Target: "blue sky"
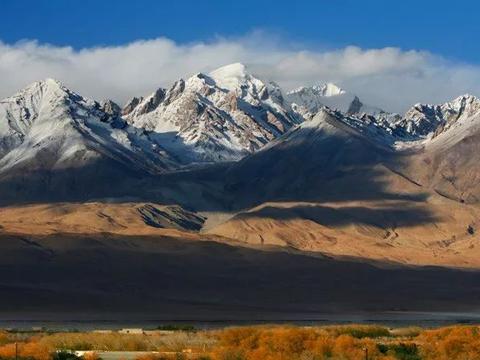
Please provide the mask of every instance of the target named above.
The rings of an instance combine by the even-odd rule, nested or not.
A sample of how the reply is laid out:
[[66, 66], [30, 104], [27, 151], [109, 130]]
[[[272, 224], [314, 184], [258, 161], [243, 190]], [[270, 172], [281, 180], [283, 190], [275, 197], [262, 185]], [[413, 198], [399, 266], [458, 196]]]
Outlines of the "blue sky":
[[476, 63], [480, 62], [480, 22], [478, 18], [480, 3], [476, 1], [416, 0], [388, 1], [366, 0], [290, 1], [256, 0], [165, 1], [141, 0], [133, 1], [119, 0], [115, 1], [87, 0], [78, 1], [58, 0], [2, 0], [1, 4], [0, 27], [0, 38], [3, 42], [12, 43], [24, 39], [36, 39], [41, 42], [59, 45], [70, 45], [76, 48], [122, 44], [140, 39], [151, 39], [163, 36], [179, 42], [207, 41], [217, 36], [241, 36], [254, 30], [261, 29], [287, 39], [314, 47], [334, 48], [355, 45], [365, 48], [399, 47], [403, 49], [420, 49], [461, 61]]
[[146, 95], [159, 87], [169, 87], [175, 81], [234, 62], [245, 63], [250, 72], [264, 80], [276, 81], [286, 91], [296, 87], [332, 82], [357, 95], [367, 104], [378, 106], [388, 111], [404, 112], [414, 103], [442, 103], [465, 93], [480, 95], [480, 22], [478, 18], [480, 3], [472, 0], [455, 1], [321, 0], [316, 1], [230, 0], [170, 0], [166, 1], [140, 0], [133, 1], [117, 0], [0, 0], [0, 98], [8, 96], [32, 82], [49, 77], [55, 78], [85, 96], [96, 99], [111, 98], [123, 105], [132, 96]]

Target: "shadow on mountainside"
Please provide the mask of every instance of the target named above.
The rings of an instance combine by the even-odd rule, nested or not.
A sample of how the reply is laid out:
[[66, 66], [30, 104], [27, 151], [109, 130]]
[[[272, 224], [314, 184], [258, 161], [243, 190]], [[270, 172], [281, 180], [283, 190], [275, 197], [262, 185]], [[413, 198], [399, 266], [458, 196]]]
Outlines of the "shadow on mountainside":
[[165, 237], [117, 236], [89, 236], [61, 234], [48, 236], [17, 236], [2, 234], [0, 238], [0, 307], [5, 313], [25, 315], [50, 312], [70, 314], [89, 313], [99, 315], [117, 312], [116, 318], [123, 316], [146, 316], [150, 319], [222, 319], [289, 318], [297, 316], [310, 318], [327, 313], [338, 314], [344, 312], [375, 312], [396, 310], [411, 311], [465, 311], [477, 308], [480, 297], [480, 277], [478, 272], [429, 267], [423, 268], [393, 266], [379, 267], [363, 262], [337, 260], [274, 248], [267, 250], [234, 246], [207, 241], [187, 241]]
[[[412, 226], [437, 221], [436, 216], [424, 204], [429, 195], [422, 187], [400, 174], [390, 170], [392, 164], [398, 165], [403, 162], [408, 162], [408, 157], [398, 155], [371, 143], [364, 138], [355, 135], [327, 134], [320, 130], [298, 129], [296, 138], [281, 142], [233, 165], [225, 173], [225, 191], [233, 194], [231, 208], [236, 210], [249, 209], [267, 203], [263, 208], [236, 216], [242, 218], [251, 218], [256, 217], [283, 220], [298, 218], [311, 220], [327, 226], [344, 225], [350, 223], [361, 223], [381, 226]], [[286, 203], [288, 206], [281, 206], [274, 203]], [[297, 137], [303, 141], [294, 141]]]
[[70, 201], [84, 201], [88, 199], [99, 197], [128, 196], [135, 193], [130, 187], [132, 183], [148, 175], [144, 172], [132, 170], [125, 166], [108, 159], [102, 159], [80, 167], [73, 167], [65, 169], [46, 169], [33, 163], [31, 167], [14, 169], [0, 176], [0, 204], [4, 206], [10, 206], [29, 203], [44, 203]]
[[267, 219], [284, 220], [305, 219], [326, 226], [340, 226], [355, 223], [374, 226], [381, 228], [390, 227], [390, 228], [405, 227], [433, 222], [436, 220], [436, 217], [423, 209], [416, 208], [404, 203], [392, 203], [387, 206], [383, 206], [375, 208], [346, 206], [339, 208], [315, 205], [302, 205], [279, 207], [267, 206], [238, 214], [234, 218], [238, 220], [245, 220], [263, 218]]
[[[389, 184], [387, 176], [391, 174], [385, 165], [391, 162], [408, 161], [405, 157], [400, 157], [389, 151], [372, 144], [365, 139], [354, 135], [343, 136], [328, 134], [321, 130], [297, 129], [297, 137], [306, 140], [300, 141], [285, 141], [244, 159], [234, 165], [226, 172], [226, 189], [237, 194], [237, 201], [247, 208], [269, 201], [295, 201], [340, 202], [360, 200], [395, 200], [424, 201], [427, 195], [419, 190], [415, 192], [392, 191], [388, 189]], [[305, 135], [298, 134], [305, 131]]]
[[[177, 204], [194, 211], [240, 212], [267, 202], [303, 202], [318, 203], [316, 207], [298, 208], [295, 212], [296, 216], [321, 219], [328, 224], [334, 225], [339, 222], [358, 221], [367, 223], [383, 217], [398, 217], [398, 222], [406, 226], [432, 222], [436, 219], [425, 207], [415, 206], [425, 201], [428, 195], [422, 188], [388, 169], [388, 164], [408, 161], [407, 157], [399, 157], [357, 135], [338, 133], [328, 134], [321, 130], [299, 128], [294, 132], [295, 137], [278, 143], [236, 163], [227, 163], [157, 175], [132, 170], [110, 159], [103, 159], [80, 168], [12, 172], [0, 179], [0, 196], [2, 206], [30, 203], [60, 202], [114, 199], [118, 201], [149, 201], [168, 205]], [[384, 202], [381, 206], [373, 208], [360, 204], [340, 210], [325, 209], [320, 205], [327, 202], [344, 203], [368, 201]], [[397, 185], [392, 186], [392, 176], [411, 185], [409, 190]], [[285, 216], [283, 211], [271, 212], [270, 215]]]

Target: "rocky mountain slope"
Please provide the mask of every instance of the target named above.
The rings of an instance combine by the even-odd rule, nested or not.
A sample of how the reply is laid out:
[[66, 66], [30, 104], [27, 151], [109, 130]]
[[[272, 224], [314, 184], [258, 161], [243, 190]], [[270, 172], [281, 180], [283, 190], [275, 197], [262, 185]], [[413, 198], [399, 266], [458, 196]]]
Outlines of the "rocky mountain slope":
[[[240, 240], [248, 243], [281, 245], [309, 251], [319, 251], [337, 256], [349, 256], [416, 264], [447, 264], [463, 267], [476, 267], [479, 253], [477, 229], [480, 225], [478, 201], [479, 192], [478, 140], [480, 119], [477, 100], [461, 97], [441, 109], [447, 109], [441, 118], [442, 129], [417, 137], [403, 132], [399, 135], [388, 126], [383, 127], [365, 117], [356, 118], [330, 110], [322, 110], [311, 120], [300, 125], [255, 154], [233, 165], [226, 174], [226, 188], [235, 195], [231, 203], [235, 209], [233, 217], [209, 229], [210, 233]], [[459, 110], [454, 114], [451, 108]]]
[[151, 141], [140, 131], [127, 125], [118, 115], [118, 108], [111, 102], [98, 103], [84, 98], [68, 89], [55, 80], [49, 79], [33, 84], [11, 97], [0, 101], [0, 179], [3, 183], [2, 190], [3, 198], [9, 195], [13, 197], [28, 193], [34, 196], [43, 192], [51, 196], [48, 190], [56, 192], [59, 197], [72, 193], [89, 191], [96, 187], [100, 190], [110, 186], [114, 182], [127, 176], [135, 177], [139, 174], [155, 174], [177, 167], [177, 163], [163, 151], [159, 145]]
[[[403, 117], [393, 122], [392, 126], [397, 129], [413, 138], [427, 138], [430, 134], [430, 138], [434, 138], [441, 134], [449, 130], [453, 127], [457, 129], [461, 128], [465, 129], [469, 127], [467, 120], [480, 113], [480, 100], [474, 96], [466, 94], [446, 103], [437, 105], [421, 104], [417, 104], [407, 111]], [[449, 131], [449, 136], [453, 136], [453, 131]]]
[[285, 104], [280, 88], [275, 83], [265, 83], [248, 73], [244, 65], [236, 63], [220, 68], [209, 74], [197, 74], [186, 80], [179, 80], [168, 90], [160, 88], [151, 95], [141, 99], [135, 98], [127, 104], [123, 111], [126, 121], [134, 127], [147, 130], [151, 139], [160, 143], [182, 163], [222, 161], [223, 160], [237, 160], [257, 150], [301, 121]]
[[[9, 98], [0, 101], [0, 193], [2, 202], [11, 206], [0, 223], [6, 229], [42, 229], [49, 232], [49, 225], [73, 232], [70, 219], [86, 219], [88, 229], [126, 234], [130, 232], [109, 222], [123, 223], [131, 218], [136, 230], [151, 234], [154, 228], [169, 227], [181, 232], [202, 230], [207, 238], [233, 240], [257, 246], [273, 244], [338, 256], [349, 256], [414, 264], [432, 264], [478, 267], [476, 248], [480, 192], [480, 169], [477, 155], [480, 142], [480, 100], [468, 94], [441, 105], [415, 105], [402, 116], [363, 106], [352, 109], [351, 94], [331, 84], [294, 91], [285, 96], [278, 86], [255, 77], [241, 64], [231, 64], [207, 74], [197, 74], [185, 80], [179, 80], [169, 89], [159, 89], [148, 97], [134, 99], [122, 109], [111, 101], [98, 102], [86, 99], [53, 80], [35, 83]], [[63, 203], [76, 201], [74, 214], [54, 220], [57, 215], [46, 215], [45, 219], [17, 216], [19, 203]], [[116, 203], [107, 207], [115, 216], [99, 217], [103, 203]], [[48, 205], [42, 204], [27, 211], [50, 214]], [[94, 201], [98, 206], [80, 206], [84, 201]], [[15, 219], [21, 217], [23, 226], [14, 226]], [[132, 204], [157, 203], [154, 207]]]
[[73, 312], [84, 318], [178, 319], [179, 313], [193, 319], [323, 319], [334, 314], [376, 314], [382, 321], [397, 312], [402, 319], [409, 310], [418, 322], [418, 311], [474, 311], [478, 308], [480, 256], [480, 100], [468, 94], [441, 105], [415, 105], [403, 115], [385, 113], [367, 105], [334, 85], [297, 90], [284, 96], [280, 87], [251, 75], [242, 64], [232, 64], [207, 74], [197, 74], [143, 98], [134, 99], [122, 109], [112, 101], [90, 101], [51, 79], [32, 84], [13, 96], [0, 101], [0, 295], [3, 319], [70, 319]]
[[[419, 113], [414, 112], [417, 116], [411, 118], [411, 122], [407, 122], [413, 132], [419, 132], [427, 135], [420, 135], [421, 140], [412, 142], [406, 151], [410, 150], [409, 161], [404, 163], [399, 169], [414, 181], [428, 187], [440, 195], [458, 202], [472, 204], [478, 204], [480, 197], [480, 169], [478, 165], [478, 159], [480, 139], [480, 99], [469, 95], [464, 95], [451, 102], [441, 105], [428, 107], [430, 111]], [[427, 132], [432, 125], [434, 130]], [[417, 106], [411, 110], [416, 111]]]
[[100, 157], [104, 157], [118, 162], [130, 168], [153, 172], [165, 170], [174, 164], [140, 133], [128, 127], [118, 115], [117, 105], [109, 101], [100, 104], [94, 101], [86, 99], [66, 88], [55, 80], [48, 79], [32, 84], [15, 95], [0, 102], [0, 154], [1, 158], [0, 171], [4, 172], [9, 169], [23, 167], [31, 169], [41, 165], [56, 169], [72, 166], [83, 166]]

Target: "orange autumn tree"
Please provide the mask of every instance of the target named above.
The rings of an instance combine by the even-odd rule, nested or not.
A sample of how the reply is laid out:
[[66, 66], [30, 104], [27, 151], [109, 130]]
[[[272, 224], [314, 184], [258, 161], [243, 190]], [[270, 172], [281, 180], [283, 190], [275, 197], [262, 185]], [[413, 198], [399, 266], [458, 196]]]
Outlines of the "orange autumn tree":
[[480, 328], [477, 326], [455, 326], [451, 327], [424, 331], [418, 338], [420, 342], [422, 358], [429, 360], [480, 360]]
[[[36, 342], [29, 342], [25, 343], [21, 342], [17, 344], [18, 350], [18, 356], [22, 358], [27, 358], [37, 360], [51, 360], [51, 355], [54, 350], [50, 347], [46, 346], [35, 341]], [[0, 358], [15, 358], [16, 351], [15, 347], [15, 343], [10, 343], [0, 347]]]
[[394, 360], [390, 354], [383, 354], [379, 351], [375, 342], [370, 338], [359, 339], [347, 334], [337, 335], [321, 329], [311, 328], [283, 327], [247, 327], [243, 328], [232, 328], [217, 332], [218, 345], [211, 355], [216, 360], [297, 360], [310, 359], [314, 360], [331, 359], [354, 360], [364, 359], [366, 348], [371, 360]]

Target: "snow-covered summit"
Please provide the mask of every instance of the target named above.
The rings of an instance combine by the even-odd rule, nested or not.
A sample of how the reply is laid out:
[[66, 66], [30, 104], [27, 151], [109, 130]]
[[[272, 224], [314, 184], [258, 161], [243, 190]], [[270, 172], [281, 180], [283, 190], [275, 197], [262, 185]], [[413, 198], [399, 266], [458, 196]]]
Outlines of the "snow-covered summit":
[[140, 100], [133, 100], [137, 104], [132, 107], [133, 101], [123, 111], [125, 118], [132, 126], [150, 131], [151, 135], [184, 162], [235, 160], [261, 148], [272, 139], [278, 136], [300, 121], [283, 102], [283, 95], [277, 84], [265, 83], [249, 73], [244, 65], [236, 63], [217, 69], [209, 74], [197, 73], [186, 80], [180, 79], [167, 90], [159, 89], [155, 93]]
[[106, 102], [102, 104], [84, 97], [70, 90], [56, 80], [48, 79], [31, 84], [11, 97], [0, 100], [0, 173], [12, 168], [24, 171], [63, 169], [93, 163], [100, 159], [106, 159], [139, 170], [153, 172], [167, 169], [173, 163], [157, 151], [155, 145], [144, 141], [141, 134], [137, 134], [134, 129], [129, 129], [123, 121], [118, 118], [118, 109], [113, 102]]
[[209, 76], [214, 79], [217, 85], [222, 88], [232, 91], [236, 91], [238, 90], [249, 81], [257, 82], [257, 79], [255, 78], [247, 72], [247, 68], [244, 64], [240, 63], [234, 63], [219, 68], [209, 73]]
[[480, 116], [480, 101], [477, 97], [467, 94], [465, 94], [443, 104], [434, 105], [428, 104], [416, 104], [406, 112], [402, 118], [392, 124], [393, 127], [402, 131], [407, 135], [414, 138], [421, 138], [434, 137], [449, 129], [457, 123], [460, 125], [464, 123], [466, 119]]
[[59, 82], [53, 79], [47, 79], [45, 80], [36, 82], [29, 85], [11, 97], [4, 99], [0, 101], [0, 156], [4, 155], [17, 146], [23, 143], [25, 139], [29, 135], [38, 141], [55, 133], [65, 124], [69, 109], [69, 104], [77, 101], [80, 106], [92, 106], [93, 102], [87, 103], [87, 101], [76, 94], [70, 91]]
[[302, 86], [295, 89], [287, 93], [290, 95], [293, 94], [305, 93], [309, 93], [314, 94], [318, 96], [327, 97], [339, 95], [346, 93], [346, 91], [341, 88], [333, 83], [327, 82], [327, 83], [316, 85], [309, 87]]
[[67, 98], [71, 95], [76, 95], [65, 87], [65, 86], [55, 79], [47, 78], [45, 80], [34, 82], [10, 97], [0, 101], [5, 106], [3, 107], [18, 105], [22, 105], [24, 109], [29, 107], [29, 106], [39, 111], [44, 100], [51, 105], [53, 105], [53, 101]]
[[283, 96], [282, 91], [276, 83], [272, 82], [266, 82], [255, 76], [248, 70], [248, 67], [241, 63], [234, 63], [219, 68], [209, 73], [208, 75], [215, 83], [218, 87], [235, 93], [240, 98], [255, 106], [260, 105], [266, 101], [270, 101], [270, 105], [278, 108], [278, 105], [283, 106]]
[[315, 89], [324, 96], [328, 96], [327, 97], [331, 96], [340, 95], [346, 93], [346, 91], [336, 85], [332, 83], [327, 83], [320, 86], [314, 86], [313, 88]]
[[293, 108], [305, 117], [310, 118], [323, 107], [328, 107], [334, 110], [338, 110], [350, 114], [360, 113], [375, 114], [383, 112], [381, 109], [363, 104], [357, 96], [346, 91], [332, 83], [327, 83], [308, 87], [301, 87], [287, 93], [287, 98]]
[[444, 104], [437, 105], [417, 104], [403, 115], [391, 114], [362, 103], [358, 97], [332, 83], [295, 89], [285, 96], [277, 84], [261, 80], [252, 74], [244, 64], [234, 63], [215, 70], [209, 74], [197, 73], [184, 80], [180, 79], [167, 89], [161, 87], [147, 96], [134, 98], [122, 109], [110, 99], [100, 103], [86, 98], [70, 90], [54, 79], [48, 79], [31, 84], [13, 96], [0, 101], [0, 170], [20, 164], [29, 164], [42, 153], [54, 154], [47, 161], [50, 167], [64, 167], [78, 162], [105, 156], [126, 165], [154, 172], [177, 168], [194, 163], [237, 160], [262, 148], [306, 120], [311, 119], [319, 112], [327, 112], [330, 118], [375, 142], [397, 149], [460, 138], [480, 129], [480, 100], [472, 95], [464, 95]]
[[480, 99], [467, 94], [445, 103], [437, 105], [416, 104], [402, 116], [396, 114], [384, 113], [370, 114], [346, 113], [327, 107], [320, 109], [312, 119], [304, 122], [300, 127], [307, 128], [322, 126], [323, 119], [335, 119], [337, 125], [374, 142], [378, 145], [390, 147], [393, 151], [414, 148], [423, 148], [431, 146], [445, 146], [459, 141], [468, 136], [480, 131]]

